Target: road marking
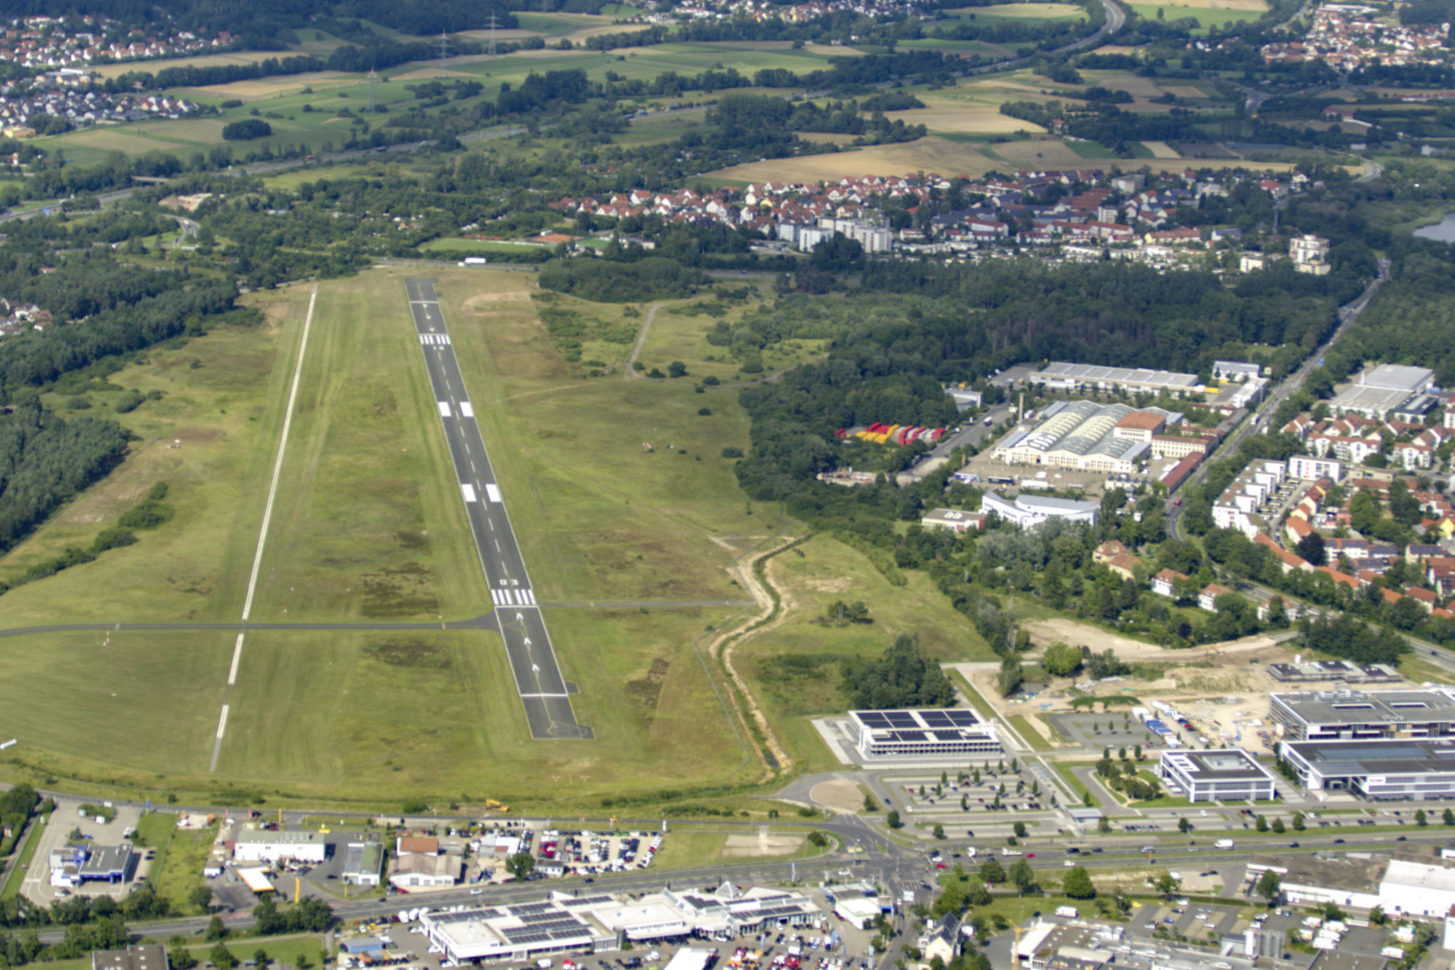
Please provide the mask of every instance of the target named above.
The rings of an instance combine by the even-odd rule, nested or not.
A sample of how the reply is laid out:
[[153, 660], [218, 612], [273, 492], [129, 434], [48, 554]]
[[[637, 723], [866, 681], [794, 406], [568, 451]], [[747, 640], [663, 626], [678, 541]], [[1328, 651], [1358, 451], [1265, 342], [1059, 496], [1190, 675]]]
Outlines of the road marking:
[[452, 416], [451, 408], [449, 403], [445, 401], [439, 401], [438, 404], [439, 411], [442, 418], [448, 418]]
[[521, 591], [521, 600], [524, 605], [535, 605], [535, 599], [532, 591], [528, 589]]
[[492, 589], [491, 592], [493, 602], [497, 606], [507, 605], [507, 597], [504, 590]]
[[450, 346], [450, 339], [448, 334], [430, 333], [420, 333], [420, 339], [422, 344], [436, 346]]
[[[241, 616], [245, 624], [249, 619], [260, 572], [265, 546], [301, 379], [301, 375], [317, 296], [316, 284], [311, 292], [278, 446]], [[209, 766], [210, 773], [216, 770], [225, 733], [229, 706], [225, 697], [220, 715], [216, 738]], [[239, 633], [235, 645], [230, 667], [228, 688], [234, 684], [244, 644], [244, 635]]]
[[468, 483], [461, 483], [461, 489], [466, 503], [476, 503], [477, 497], [474, 487]]
[[492, 520], [487, 519], [487, 524], [492, 532], [494, 530], [494, 525]]
[[559, 698], [570, 697], [565, 693], [523, 693], [518, 696], [524, 698]]
[[461, 401], [459, 406], [462, 416], [466, 418], [473, 418], [474, 414], [472, 406], [469, 401]]
[[499, 552], [500, 551], [500, 544], [498, 539], [493, 540], [495, 549]]
[[498, 485], [494, 483], [485, 483], [484, 487], [486, 491], [487, 497], [491, 502], [498, 503], [502, 503], [502, 496]]

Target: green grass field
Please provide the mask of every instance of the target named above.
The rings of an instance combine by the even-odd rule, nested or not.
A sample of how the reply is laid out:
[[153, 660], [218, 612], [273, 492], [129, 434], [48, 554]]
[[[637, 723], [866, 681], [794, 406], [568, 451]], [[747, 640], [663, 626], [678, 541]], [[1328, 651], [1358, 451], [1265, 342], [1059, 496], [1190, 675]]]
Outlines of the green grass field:
[[8, 899], [17, 897], [35, 856], [48, 820], [48, 816], [39, 816], [34, 819], [25, 839], [16, 856], [16, 863], [7, 876], [4, 885], [0, 889], [0, 899]]
[[[1257, 10], [1216, 8], [1204, 6], [1161, 5], [1154, 3], [1129, 3], [1128, 7], [1139, 16], [1148, 20], [1157, 20], [1162, 19], [1168, 22], [1191, 18], [1197, 21], [1201, 30], [1205, 31], [1214, 27], [1221, 27], [1231, 23], [1257, 20], [1267, 11]], [[1160, 9], [1162, 16], [1157, 17]]]

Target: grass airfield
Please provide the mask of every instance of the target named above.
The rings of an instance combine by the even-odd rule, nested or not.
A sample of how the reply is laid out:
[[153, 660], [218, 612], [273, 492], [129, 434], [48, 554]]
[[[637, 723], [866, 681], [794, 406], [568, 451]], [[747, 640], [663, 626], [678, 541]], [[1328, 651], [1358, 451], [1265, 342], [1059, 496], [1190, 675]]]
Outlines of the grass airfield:
[[[47, 633], [0, 638], [0, 733], [22, 741], [7, 753], [12, 775], [65, 777], [80, 786], [288, 801], [391, 803], [404, 788], [458, 801], [494, 797], [520, 804], [598, 806], [604, 796], [662, 802], [659, 790], [742, 784], [756, 777], [693, 643], [748, 607], [616, 608], [614, 600], [745, 601], [726, 571], [736, 554], [794, 524], [743, 501], [721, 447], [746, 443], [746, 424], [727, 386], [694, 391], [694, 382], [572, 377], [536, 316], [532, 275], [506, 271], [441, 269], [439, 287], [451, 335], [534, 581], [545, 610], [564, 673], [582, 689], [572, 703], [599, 740], [532, 744], [494, 632], [433, 630], [433, 623], [485, 614], [490, 607], [405, 302], [403, 272], [379, 271], [321, 285], [253, 610], [255, 622], [425, 622], [423, 631], [253, 631], [247, 635], [217, 773], [206, 771], [234, 638], [230, 632]], [[174, 518], [130, 545], [7, 594], [4, 624], [11, 628], [55, 622], [237, 621], [247, 581], [310, 289], [301, 286], [255, 297], [268, 322], [256, 328], [225, 327], [178, 348], [158, 349], [86, 393], [95, 408], [128, 387], [165, 389], [167, 395], [118, 418], [144, 437], [121, 467], [0, 562], [3, 575], [93, 537], [159, 479], [167, 481]], [[97, 671], [125, 670], [111, 689]]]

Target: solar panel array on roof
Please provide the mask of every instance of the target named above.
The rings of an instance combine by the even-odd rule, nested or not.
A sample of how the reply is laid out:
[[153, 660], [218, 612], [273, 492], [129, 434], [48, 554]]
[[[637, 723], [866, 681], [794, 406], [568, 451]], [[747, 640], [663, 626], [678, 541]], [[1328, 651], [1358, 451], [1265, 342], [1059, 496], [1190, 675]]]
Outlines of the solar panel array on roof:
[[908, 711], [890, 711], [884, 715], [892, 727], [903, 728], [913, 728], [918, 726], [918, 722], [914, 714]]
[[613, 898], [605, 894], [601, 895], [576, 897], [566, 901], [566, 904], [573, 908], [580, 907], [586, 907], [604, 905], [614, 902]]
[[553, 902], [547, 901], [543, 902], [518, 904], [511, 906], [511, 910], [512, 914], [522, 918], [528, 916], [558, 909]]
[[934, 710], [936, 711], [925, 711], [920, 716], [922, 721], [930, 727], [948, 727], [954, 725], [949, 717], [948, 712]]
[[955, 725], [964, 727], [975, 726], [979, 724], [979, 718], [974, 712], [967, 710], [950, 710], [945, 712], [951, 721]]
[[890, 723], [887, 717], [878, 712], [872, 711], [857, 712], [860, 719], [867, 727], [880, 728], [889, 727]]

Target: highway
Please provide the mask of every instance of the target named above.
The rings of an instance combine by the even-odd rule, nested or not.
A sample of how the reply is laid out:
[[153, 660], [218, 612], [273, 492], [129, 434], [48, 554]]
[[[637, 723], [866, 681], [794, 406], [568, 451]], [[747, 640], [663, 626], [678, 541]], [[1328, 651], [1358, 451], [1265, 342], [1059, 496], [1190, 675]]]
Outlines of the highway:
[[539, 740], [593, 738], [592, 730], [577, 723], [568, 695], [575, 690], [562, 677], [498, 484], [495, 478], [431, 280], [410, 277], [406, 282], [410, 308], [470, 527], [492, 596], [495, 617], [533, 738]]

